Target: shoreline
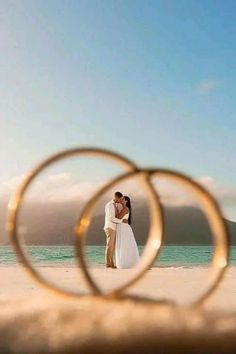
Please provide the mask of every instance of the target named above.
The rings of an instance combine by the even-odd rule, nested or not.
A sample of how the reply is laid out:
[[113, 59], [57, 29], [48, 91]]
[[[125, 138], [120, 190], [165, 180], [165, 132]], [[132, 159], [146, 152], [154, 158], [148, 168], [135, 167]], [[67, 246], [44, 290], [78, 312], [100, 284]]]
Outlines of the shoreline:
[[[207, 264], [179, 264], [163, 265], [165, 264], [155, 265], [151, 266], [151, 269], [203, 269], [207, 269], [211, 267], [211, 263]], [[81, 267], [76, 264], [70, 264], [62, 263], [64, 264], [56, 263], [44, 263], [46, 264], [38, 263], [39, 264], [33, 263], [34, 267], [37, 268], [76, 268], [80, 269]], [[0, 263], [0, 268], [11, 268], [15, 267], [25, 268], [24, 264], [18, 263], [7, 264]], [[110, 270], [105, 267], [105, 264], [89, 264], [88, 267], [92, 269], [103, 269]], [[116, 269], [114, 270], [123, 271], [128, 270], [133, 271], [131, 270], [135, 268], [129, 268], [125, 269]], [[234, 265], [229, 265], [228, 268], [236, 268], [236, 264]]]

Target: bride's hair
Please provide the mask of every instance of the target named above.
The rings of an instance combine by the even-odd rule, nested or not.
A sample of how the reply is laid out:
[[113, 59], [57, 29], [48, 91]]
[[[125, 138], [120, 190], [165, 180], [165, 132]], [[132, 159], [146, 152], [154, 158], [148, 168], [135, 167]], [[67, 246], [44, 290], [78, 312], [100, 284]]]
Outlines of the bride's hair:
[[126, 206], [129, 210], [129, 215], [128, 222], [130, 226], [131, 224], [132, 218], [132, 214], [131, 201], [129, 197], [128, 196], [124, 196], [124, 198], [126, 201]]

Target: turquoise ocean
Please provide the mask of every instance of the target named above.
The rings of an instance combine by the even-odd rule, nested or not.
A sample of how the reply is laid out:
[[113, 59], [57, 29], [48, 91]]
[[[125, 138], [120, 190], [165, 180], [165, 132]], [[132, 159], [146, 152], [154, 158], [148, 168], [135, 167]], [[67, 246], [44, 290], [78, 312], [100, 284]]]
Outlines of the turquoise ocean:
[[[157, 266], [167, 267], [192, 266], [203, 266], [208, 264], [212, 255], [212, 246], [174, 246], [164, 246], [155, 264]], [[28, 246], [27, 249], [33, 261], [41, 266], [64, 266], [62, 265], [71, 266], [76, 265], [75, 252], [73, 246], [59, 246]], [[86, 254], [88, 262], [93, 266], [104, 266], [104, 260], [105, 246], [86, 246]], [[9, 246], [0, 246], [0, 266], [9, 265], [14, 265], [17, 261], [13, 249]], [[231, 255], [230, 259], [231, 265], [236, 265], [236, 245], [231, 248]], [[140, 246], [139, 251], [141, 256], [144, 247]]]

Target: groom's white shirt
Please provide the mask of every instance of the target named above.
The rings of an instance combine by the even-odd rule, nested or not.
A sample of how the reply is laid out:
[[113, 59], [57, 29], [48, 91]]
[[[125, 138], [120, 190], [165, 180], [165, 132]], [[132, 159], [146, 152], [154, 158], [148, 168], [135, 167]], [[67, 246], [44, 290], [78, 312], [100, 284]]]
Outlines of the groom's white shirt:
[[105, 222], [104, 229], [106, 229], [110, 228], [114, 230], [116, 230], [116, 224], [121, 223], [122, 221], [122, 220], [115, 217], [115, 204], [113, 200], [110, 200], [105, 206]]

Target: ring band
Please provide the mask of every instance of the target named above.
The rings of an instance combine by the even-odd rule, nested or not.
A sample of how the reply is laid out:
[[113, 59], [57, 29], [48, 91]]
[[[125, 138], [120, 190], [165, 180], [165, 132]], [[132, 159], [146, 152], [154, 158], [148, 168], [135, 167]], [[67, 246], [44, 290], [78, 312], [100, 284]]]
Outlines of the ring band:
[[71, 291], [55, 285], [48, 281], [33, 265], [28, 256], [18, 231], [18, 218], [24, 196], [31, 183], [43, 170], [54, 163], [66, 158], [74, 156], [94, 156], [105, 157], [113, 161], [115, 161], [122, 166], [128, 171], [136, 170], [137, 168], [134, 163], [122, 156], [104, 149], [96, 148], [92, 148], [78, 148], [66, 150], [52, 156], [45, 160], [34, 168], [24, 179], [18, 188], [16, 192], [10, 199], [8, 206], [7, 224], [6, 227], [10, 237], [11, 242], [17, 255], [19, 260], [25, 268], [31, 277], [43, 286], [59, 295], [76, 297], [78, 296], [82, 296], [83, 294], [76, 291]]

